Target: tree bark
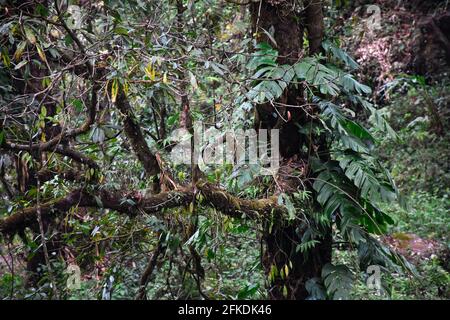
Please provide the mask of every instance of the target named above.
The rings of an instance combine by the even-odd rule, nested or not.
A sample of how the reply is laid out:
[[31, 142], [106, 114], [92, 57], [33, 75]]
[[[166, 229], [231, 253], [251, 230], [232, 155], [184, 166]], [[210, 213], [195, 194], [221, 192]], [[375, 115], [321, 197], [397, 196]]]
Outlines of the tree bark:
[[131, 107], [122, 88], [120, 88], [117, 98], [116, 105], [117, 107], [124, 116], [124, 131], [138, 159], [142, 164], [147, 175], [152, 176], [159, 173], [160, 169], [156, 158], [149, 148], [142, 132], [141, 128], [134, 115]]
[[[82, 189], [75, 190], [60, 198], [43, 203], [39, 207], [43, 220], [51, 220], [67, 212], [74, 206], [110, 209], [127, 215], [150, 214], [164, 215], [163, 209], [186, 206], [190, 204], [198, 190], [202, 195], [204, 204], [211, 206], [228, 216], [236, 218], [246, 217], [253, 220], [262, 220], [270, 216], [279, 217], [286, 215], [286, 208], [278, 205], [276, 197], [251, 200], [238, 198], [204, 181], [199, 181], [195, 186], [183, 187], [173, 191], [163, 192], [153, 195], [143, 195], [138, 191], [134, 191], [125, 193], [114, 190], [100, 189], [90, 193]], [[11, 236], [36, 223], [37, 206], [15, 210], [12, 215], [0, 220], [0, 232], [6, 236]]]
[[[266, 225], [263, 237], [265, 248], [262, 259], [265, 271], [270, 280], [268, 291], [270, 299], [303, 299], [307, 298], [306, 282], [312, 278], [321, 276], [322, 267], [327, 263], [331, 262], [331, 229], [322, 230], [324, 236], [314, 248], [304, 253], [298, 250], [298, 244], [302, 243], [303, 234], [308, 228], [308, 222], [297, 218], [294, 222], [287, 223], [280, 220], [276, 220]], [[289, 0], [280, 1], [266, 0], [251, 4], [253, 28], [259, 42], [266, 42], [277, 49], [279, 54], [278, 64], [292, 64], [298, 61], [304, 55], [303, 40], [304, 30], [301, 22], [306, 21], [309, 41], [309, 53], [313, 54], [320, 51], [323, 32], [322, 2], [317, 0], [307, 1], [305, 11], [296, 6], [297, 1]], [[261, 121], [256, 125], [263, 129], [280, 128], [280, 153], [283, 159], [283, 163], [294, 163], [307, 169], [310, 155], [302, 153], [302, 146], [310, 147], [299, 132], [298, 125], [302, 126], [314, 120], [301, 108], [288, 106], [299, 106], [304, 104], [304, 89], [300, 86], [296, 88], [290, 85], [280, 100], [288, 107], [280, 108], [275, 113], [272, 104], [257, 105], [257, 111]], [[301, 180], [288, 178], [284, 181], [281, 193], [299, 189]], [[285, 114], [289, 112], [288, 122], [282, 121], [279, 127], [280, 119], [273, 119], [273, 114]], [[321, 209], [316, 203], [310, 203], [313, 212]], [[276, 44], [265, 33], [271, 31]], [[308, 191], [313, 192], [311, 184], [306, 184]], [[304, 175], [305, 180], [309, 177]]]

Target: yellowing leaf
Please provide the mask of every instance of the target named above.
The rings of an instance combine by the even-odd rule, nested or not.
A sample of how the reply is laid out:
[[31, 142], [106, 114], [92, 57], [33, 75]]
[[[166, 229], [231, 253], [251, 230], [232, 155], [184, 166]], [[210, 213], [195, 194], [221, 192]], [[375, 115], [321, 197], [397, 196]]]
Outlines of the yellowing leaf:
[[220, 110], [222, 106], [220, 103], [217, 103], [213, 106], [215, 106], [216, 111], [220, 111]]
[[163, 83], [166, 84], [168, 83], [167, 74], [167, 72], [164, 72], [163, 77]]
[[119, 84], [117, 79], [114, 79], [111, 86], [111, 100], [114, 104], [116, 101], [116, 99], [118, 94]]
[[25, 36], [30, 43], [34, 45], [36, 44], [36, 37], [33, 32], [32, 29], [26, 26], [24, 27], [25, 35]]
[[3, 60], [4, 65], [9, 68], [10, 66], [10, 59], [8, 53], [8, 51], [4, 48], [2, 48], [1, 55], [1, 56]]
[[44, 119], [47, 115], [47, 110], [45, 106], [42, 106], [41, 109], [41, 115]]
[[17, 70], [19, 69], [28, 63], [28, 61], [26, 60], [24, 60], [22, 61], [16, 65], [14, 69]]
[[285, 265], [284, 268], [284, 272], [286, 277], [288, 277], [289, 273], [289, 269], [288, 265]]
[[51, 36], [55, 38], [60, 38], [61, 34], [57, 29], [52, 29], [50, 32]]
[[150, 63], [148, 63], [146, 67], [144, 69], [145, 74], [150, 77], [152, 69], [152, 64]]
[[270, 274], [269, 272], [269, 277], [271, 281], [272, 282], [273, 282], [278, 274], [278, 270], [276, 266], [277, 265], [272, 264], [271, 267]]
[[195, 76], [190, 70], [189, 73], [190, 83], [194, 91], [198, 88], [198, 84]]
[[41, 82], [42, 83], [42, 87], [47, 88], [51, 83], [51, 79], [48, 77], [44, 77]]
[[156, 77], [156, 71], [153, 67], [151, 61], [145, 68], [144, 70], [146, 74], [150, 79], [152, 81], [154, 81]]
[[286, 286], [284, 284], [283, 289], [283, 295], [286, 299], [288, 295], [288, 290]]
[[36, 44], [37, 51], [39, 56], [43, 62], [47, 62], [46, 56], [45, 53], [39, 44]]
[[129, 90], [129, 85], [128, 81], [125, 81], [123, 84], [123, 91], [125, 94], [126, 95], [128, 94]]
[[19, 43], [13, 57], [15, 61], [19, 61], [21, 57], [26, 46], [26, 41], [23, 41]]

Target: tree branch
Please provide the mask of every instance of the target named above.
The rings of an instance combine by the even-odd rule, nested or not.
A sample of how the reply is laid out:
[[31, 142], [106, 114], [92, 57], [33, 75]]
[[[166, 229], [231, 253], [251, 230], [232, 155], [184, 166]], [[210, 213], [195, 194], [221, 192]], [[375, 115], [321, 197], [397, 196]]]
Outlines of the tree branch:
[[150, 260], [141, 277], [140, 281], [140, 285], [138, 293], [136, 296], [136, 300], [146, 300], [146, 289], [147, 285], [151, 278], [154, 270], [157, 264], [158, 257], [162, 254], [163, 254], [166, 248], [163, 244], [163, 239], [161, 236], [158, 241], [156, 249], [154, 251]]
[[[168, 192], [163, 192], [156, 195], [144, 196], [138, 192], [124, 194], [118, 191], [104, 190], [98, 190], [93, 194], [81, 189], [73, 191], [64, 197], [41, 204], [40, 211], [43, 219], [51, 219], [66, 212], [73, 206], [111, 209], [121, 213], [130, 215], [160, 213], [165, 209], [186, 206], [191, 202], [195, 194], [195, 187], [204, 197], [203, 203], [215, 208], [228, 216], [239, 218], [243, 217], [255, 220], [272, 215], [277, 216], [286, 214], [286, 208], [278, 205], [276, 196], [265, 199], [246, 200], [236, 197], [223, 190], [201, 181], [196, 186]], [[12, 235], [36, 223], [37, 206], [18, 210], [10, 216], [0, 220], [0, 233], [7, 235]]]
[[53, 179], [56, 175], [60, 177], [65, 180], [72, 181], [78, 181], [78, 182], [82, 181], [86, 179], [84, 172], [73, 169], [69, 169], [62, 171], [55, 171], [48, 169], [44, 168], [37, 172], [38, 177], [41, 182], [45, 182]]
[[[68, 157], [80, 163], [85, 164], [91, 168], [95, 169], [99, 168], [98, 164], [92, 159], [82, 153], [78, 151], [62, 145], [56, 145], [53, 150], [49, 149], [49, 151], [53, 151], [58, 154]], [[17, 151], [26, 151], [31, 153], [36, 150], [30, 147], [30, 145], [22, 145], [8, 142], [4, 141], [0, 146], [2, 148], [6, 150]]]
[[131, 106], [124, 92], [123, 93], [123, 89], [119, 84], [119, 90], [116, 102], [116, 106], [125, 117], [124, 122], [124, 131], [131, 144], [132, 148], [136, 155], [138, 159], [142, 164], [148, 176], [152, 176], [158, 174], [160, 171], [157, 159], [148, 146], [140, 127], [134, 117]]

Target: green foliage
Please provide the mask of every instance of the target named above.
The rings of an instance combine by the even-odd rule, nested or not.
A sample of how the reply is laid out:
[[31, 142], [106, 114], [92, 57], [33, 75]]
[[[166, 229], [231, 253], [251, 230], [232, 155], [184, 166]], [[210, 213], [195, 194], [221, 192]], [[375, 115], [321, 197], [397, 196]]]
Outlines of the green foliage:
[[[393, 180], [406, 190], [438, 187], [434, 194], [448, 194], [448, 173], [445, 155], [448, 151], [448, 134], [440, 138], [429, 131], [430, 118], [416, 112], [407, 99], [429, 93], [435, 103], [439, 105], [439, 93], [426, 86], [424, 79], [417, 77], [397, 107], [384, 114], [371, 102], [372, 89], [356, 80], [357, 63], [339, 45], [338, 41], [323, 43], [324, 55], [302, 58], [292, 65], [279, 65], [277, 50], [267, 43], [255, 44], [247, 29], [250, 24], [245, 15], [236, 21], [237, 7], [217, 1], [190, 3], [182, 27], [178, 31], [176, 8], [173, 1], [108, 0], [89, 5], [76, 5], [59, 17], [53, 4], [36, 4], [34, 16], [12, 16], [1, 23], [0, 90], [1, 117], [0, 145], [11, 140], [26, 144], [44, 138], [45, 130], [63, 123], [65, 128], [78, 128], [86, 119], [85, 111], [93, 102], [100, 115], [87, 132], [63, 142], [97, 161], [103, 170], [101, 174], [58, 154], [49, 153], [44, 163], [53, 173], [63, 169], [80, 169], [84, 177], [79, 181], [68, 181], [57, 175], [12, 200], [6, 196], [5, 185], [1, 184], [1, 216], [8, 216], [15, 210], [33, 205], [38, 194], [41, 201], [63, 196], [75, 188], [90, 191], [109, 188], [124, 192], [135, 189], [137, 195], [123, 195], [123, 202], [136, 206], [141, 195], [151, 193], [154, 181], [145, 176], [142, 164], [133, 157], [128, 139], [123, 136], [123, 114], [114, 107], [122, 90], [128, 101], [132, 119], [139, 123], [150, 148], [164, 160], [173, 145], [171, 134], [186, 119], [180, 97], [189, 97], [192, 120], [203, 120], [211, 126], [234, 129], [253, 127], [252, 110], [257, 103], [277, 106], [287, 89], [305, 88], [305, 107], [313, 109], [312, 124], [298, 127], [305, 140], [305, 171], [313, 173], [301, 182], [309, 188], [278, 194], [277, 204], [288, 209], [284, 223], [307, 221], [301, 240], [292, 247], [306, 257], [324, 238], [323, 229], [333, 228], [334, 237], [352, 248], [352, 257], [340, 257], [322, 270], [322, 277], [308, 280], [306, 286], [311, 299], [343, 299], [361, 288], [362, 278], [357, 273], [372, 263], [396, 272], [390, 279], [392, 298], [412, 295], [429, 297], [422, 291], [448, 283], [448, 274], [433, 260], [419, 267], [430, 278], [425, 283], [408, 286], [409, 277], [402, 270], [414, 271], [414, 267], [374, 237], [392, 230], [414, 229], [423, 236], [436, 236], [448, 241], [448, 197], [439, 197], [420, 192], [413, 194], [413, 211], [404, 211], [396, 203], [404, 203]], [[55, 251], [51, 272], [42, 266], [42, 279], [32, 290], [25, 289], [25, 271], [19, 269], [15, 277], [1, 264], [0, 297], [39, 299], [52, 297], [51, 275], [63, 299], [129, 299], [137, 295], [139, 279], [160, 240], [164, 250], [147, 291], [148, 298], [171, 299], [201, 299], [203, 295], [215, 299], [244, 299], [265, 298], [266, 279], [260, 263], [260, 228], [239, 219], [230, 219], [203, 205], [200, 197], [187, 208], [164, 210], [162, 218], [144, 215], [131, 218], [109, 210], [80, 210], [74, 207], [49, 230], [49, 241], [64, 241], [65, 251]], [[206, 178], [246, 199], [264, 198], [276, 189], [276, 177], [260, 177], [258, 166], [216, 166], [205, 171]], [[22, 95], [15, 83], [21, 77], [37, 86], [56, 103], [54, 110], [39, 101], [40, 94]], [[69, 290], [66, 286], [68, 257], [82, 267], [81, 290]], [[40, 249], [40, 240], [27, 230], [29, 241], [24, 244], [17, 237], [12, 243], [31, 257]], [[190, 181], [188, 166], [168, 164], [167, 172], [183, 185]], [[2, 179], [19, 180], [9, 156], [2, 154], [0, 160]], [[23, 151], [16, 156], [34, 172], [40, 168], [39, 156]], [[204, 278], [199, 280], [193, 269], [191, 249], [203, 260]], [[101, 79], [93, 80], [89, 72], [80, 71], [87, 63], [102, 69]], [[330, 153], [323, 158], [314, 147], [320, 137], [329, 145]], [[287, 277], [293, 266], [286, 265], [280, 270], [272, 269], [271, 277]], [[378, 160], [376, 152], [394, 166], [393, 179]], [[399, 133], [399, 138], [386, 120], [389, 113]], [[101, 85], [95, 98], [93, 88], [96, 83]], [[105, 182], [94, 184], [92, 176]], [[64, 21], [71, 32], [60, 26]], [[295, 171], [294, 178], [304, 178]], [[340, 7], [344, 1], [335, 1]]]
[[[253, 76], [253, 88], [245, 95], [252, 103], [262, 103], [279, 98], [287, 86], [296, 86], [300, 83], [305, 84], [313, 101], [321, 109], [320, 118], [323, 132], [329, 133], [328, 138], [332, 144], [331, 160], [324, 164], [317, 158], [313, 158], [313, 169], [317, 176], [313, 185], [316, 192], [316, 200], [323, 208], [321, 219], [325, 224], [336, 223], [343, 237], [356, 245], [359, 249], [359, 258], [363, 264], [371, 260], [390, 267], [400, 266], [412, 271], [412, 266], [392, 252], [377, 244], [372, 238], [368, 237], [365, 233], [383, 234], [388, 230], [388, 226], [393, 224], [394, 220], [380, 208], [380, 202], [390, 203], [395, 201], [405, 203], [387, 170], [375, 159], [374, 148], [377, 141], [372, 133], [354, 120], [356, 113], [352, 109], [355, 105], [360, 106], [371, 115], [375, 128], [371, 131], [388, 133], [391, 137], [397, 137], [384, 118], [364, 96], [372, 93], [371, 89], [355, 80], [353, 76], [341, 69], [336, 65], [324, 64], [324, 58], [320, 56], [303, 58], [293, 65], [277, 65], [276, 61], [277, 53], [267, 43], [261, 44], [247, 67], [255, 72]], [[355, 62], [340, 50], [329, 43], [324, 43], [325, 49], [332, 53], [334, 59], [351, 69], [356, 68]], [[297, 246], [303, 253], [316, 245], [317, 239], [306, 240]], [[285, 200], [280, 202], [293, 212], [291, 202]], [[304, 128], [300, 128], [306, 137], [312, 135]], [[331, 296], [333, 296], [335, 290], [331, 290]], [[334, 99], [336, 102], [326, 99]]]
[[352, 70], [359, 68], [359, 66], [355, 60], [346, 52], [337, 45], [327, 40], [322, 43], [322, 46], [326, 52], [332, 55], [333, 59], [335, 59], [336, 63], [341, 63]]
[[323, 267], [322, 272], [322, 276], [327, 292], [329, 296], [336, 300], [347, 299], [352, 287], [354, 277], [352, 273], [347, 266], [343, 265], [336, 265], [328, 264]]
[[[397, 80], [391, 90], [390, 96], [391, 102], [389, 106], [384, 108], [383, 112], [388, 115], [392, 124], [398, 133], [399, 139], [395, 141], [380, 135], [381, 145], [378, 152], [381, 159], [392, 168], [393, 177], [405, 192], [417, 192], [426, 191], [439, 196], [448, 195], [450, 183], [449, 162], [448, 164], [450, 136], [448, 128], [449, 116], [446, 107], [450, 98], [448, 94], [450, 86], [445, 82], [438, 83], [433, 86], [425, 86], [403, 81]], [[428, 107], [430, 103], [435, 104], [439, 113], [439, 118], [444, 125], [444, 131], [441, 136], [433, 132], [431, 115]]]
[[388, 271], [384, 269], [381, 272], [381, 292], [377, 292], [377, 290], [368, 288], [367, 283], [367, 275], [364, 268], [360, 269], [358, 265], [353, 265], [353, 262], [357, 260], [356, 252], [348, 250], [336, 250], [334, 257], [335, 263], [343, 263], [351, 265], [351, 268], [355, 270], [353, 285], [347, 298], [353, 300], [408, 300], [412, 299], [417, 300], [433, 300], [448, 299], [450, 293], [448, 285], [450, 275], [441, 267], [436, 259], [433, 259], [421, 261], [417, 267], [417, 272], [421, 276], [416, 276], [409, 274], [404, 274]]
[[360, 191], [360, 196], [372, 203], [382, 202], [391, 202], [396, 200], [398, 196], [398, 192], [389, 176], [383, 179], [379, 178], [379, 173], [384, 170], [381, 165], [375, 162], [373, 158], [359, 154], [352, 150], [338, 156], [339, 165], [345, 173], [346, 177], [351, 180]]
[[392, 232], [407, 232], [412, 231], [416, 234], [422, 237], [440, 240], [446, 246], [450, 246], [450, 241], [449, 237], [450, 231], [450, 219], [448, 212], [450, 209], [450, 200], [447, 195], [441, 196], [433, 195], [424, 191], [411, 193], [409, 201], [411, 207], [406, 210], [396, 205], [392, 206], [384, 205], [385, 209], [395, 221]]

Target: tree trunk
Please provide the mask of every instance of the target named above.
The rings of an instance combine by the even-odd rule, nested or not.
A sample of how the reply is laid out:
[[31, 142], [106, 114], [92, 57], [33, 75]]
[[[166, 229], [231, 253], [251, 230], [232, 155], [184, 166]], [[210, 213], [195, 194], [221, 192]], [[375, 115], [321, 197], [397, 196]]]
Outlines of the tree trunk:
[[[309, 279], [321, 276], [322, 267], [327, 263], [331, 262], [331, 227], [320, 231], [324, 236], [316, 246], [306, 252], [298, 251], [298, 244], [302, 243], [302, 237], [314, 219], [307, 213], [307, 220], [300, 217], [293, 222], [274, 221], [273, 225], [267, 223], [263, 237], [265, 248], [262, 259], [264, 269], [270, 280], [268, 291], [270, 299], [305, 299], [308, 295], [305, 285]], [[305, 55], [303, 46], [304, 22], [308, 32], [309, 45], [308, 52], [312, 55], [320, 50], [323, 33], [323, 18], [321, 1], [313, 0], [307, 2], [304, 9], [295, 6], [296, 1], [290, 0], [278, 1], [267, 0], [251, 4], [253, 29], [259, 42], [266, 42], [279, 51], [278, 64], [293, 64]], [[302, 179], [310, 177], [308, 166], [310, 152], [302, 152], [302, 147], [312, 148], [300, 133], [297, 124], [301, 126], [316, 121], [307, 115], [315, 110], [306, 111], [298, 107], [278, 107], [277, 113], [271, 104], [257, 105], [258, 120], [257, 127], [267, 129], [280, 128], [280, 154], [283, 159], [282, 164], [304, 168]], [[285, 105], [301, 106], [305, 104], [304, 88], [290, 86], [279, 100]], [[279, 174], [279, 179], [284, 180], [280, 192], [291, 192], [297, 190], [302, 185], [300, 179], [293, 179], [286, 175]], [[322, 150], [322, 154], [326, 157], [328, 153], [325, 142], [320, 140], [314, 145]], [[320, 209], [317, 203], [310, 203], [311, 213]], [[289, 121], [281, 121], [273, 115], [280, 114]], [[305, 183], [308, 191], [313, 192], [312, 184]], [[268, 37], [266, 32], [273, 32], [272, 37]]]

